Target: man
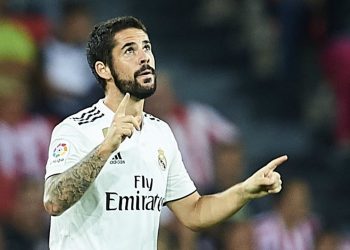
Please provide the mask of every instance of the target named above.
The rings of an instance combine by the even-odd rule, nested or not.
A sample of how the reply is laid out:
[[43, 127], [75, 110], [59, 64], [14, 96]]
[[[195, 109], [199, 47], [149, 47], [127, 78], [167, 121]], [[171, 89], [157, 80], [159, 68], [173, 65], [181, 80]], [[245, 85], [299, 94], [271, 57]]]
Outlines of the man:
[[140, 21], [132, 17], [121, 17], [99, 24], [91, 33], [87, 48], [87, 56], [91, 69], [105, 90], [105, 97], [93, 106], [67, 118], [54, 129], [49, 154], [46, 177], [44, 200], [45, 208], [51, 216], [50, 249], [95, 249], [156, 249], [160, 210], [165, 203], [183, 224], [193, 230], [197, 230], [211, 226], [229, 217], [252, 199], [279, 192], [281, 188], [280, 175], [273, 170], [287, 159], [285, 155], [272, 161], [243, 182], [232, 187], [221, 193], [201, 197], [185, 170], [176, 142], [170, 129], [163, 121], [143, 112], [144, 99], [152, 95], [156, 89], [155, 62], [146, 28]]

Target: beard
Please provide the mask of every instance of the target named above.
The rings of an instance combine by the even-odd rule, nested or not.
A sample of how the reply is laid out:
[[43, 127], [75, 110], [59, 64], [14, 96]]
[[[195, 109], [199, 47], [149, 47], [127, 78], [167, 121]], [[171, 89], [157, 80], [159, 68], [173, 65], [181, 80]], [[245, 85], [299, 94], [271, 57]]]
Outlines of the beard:
[[[114, 79], [115, 84], [118, 89], [124, 94], [129, 93], [130, 95], [139, 99], [144, 99], [153, 95], [156, 90], [157, 85], [156, 82], [156, 78], [155, 69], [148, 65], [143, 65], [139, 70], [134, 73], [134, 79], [132, 80], [125, 80], [120, 78], [120, 77], [113, 67], [111, 73]], [[142, 74], [145, 70], [149, 70], [152, 74], [154, 79], [154, 83], [152, 84], [148, 83], [153, 80], [151, 78], [147, 78], [143, 81], [147, 84], [141, 84], [137, 79], [138, 76], [142, 75]]]

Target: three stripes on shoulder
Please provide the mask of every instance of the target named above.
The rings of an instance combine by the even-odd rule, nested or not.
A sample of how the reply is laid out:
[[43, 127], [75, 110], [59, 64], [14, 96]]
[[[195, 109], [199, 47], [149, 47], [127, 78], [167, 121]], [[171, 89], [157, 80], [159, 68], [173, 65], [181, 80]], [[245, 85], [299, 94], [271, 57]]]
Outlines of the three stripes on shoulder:
[[84, 112], [79, 116], [81, 117], [72, 117], [71, 119], [78, 122], [79, 126], [80, 125], [92, 122], [104, 116], [104, 112], [103, 114], [96, 106]]

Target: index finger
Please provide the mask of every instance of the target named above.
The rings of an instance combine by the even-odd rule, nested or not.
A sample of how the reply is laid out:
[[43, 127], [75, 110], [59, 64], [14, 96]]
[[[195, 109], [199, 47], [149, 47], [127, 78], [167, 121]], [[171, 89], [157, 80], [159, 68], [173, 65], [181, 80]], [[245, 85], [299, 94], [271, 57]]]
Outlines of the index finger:
[[264, 168], [266, 171], [267, 169], [269, 173], [270, 172], [274, 171], [277, 167], [283, 163], [288, 159], [287, 155], [283, 155], [285, 156], [281, 156], [269, 162]]
[[116, 115], [119, 116], [124, 116], [126, 111], [126, 108], [130, 98], [130, 94], [128, 93], [126, 93], [119, 105], [116, 111]]

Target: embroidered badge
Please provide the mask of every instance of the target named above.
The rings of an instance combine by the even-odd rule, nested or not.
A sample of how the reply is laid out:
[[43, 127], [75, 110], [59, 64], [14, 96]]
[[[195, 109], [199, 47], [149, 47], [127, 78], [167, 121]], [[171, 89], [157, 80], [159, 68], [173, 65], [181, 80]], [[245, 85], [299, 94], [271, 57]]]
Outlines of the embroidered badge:
[[68, 154], [69, 149], [68, 144], [64, 142], [59, 142], [56, 147], [53, 149], [51, 159], [51, 164], [58, 164], [58, 163], [62, 164], [65, 160]]
[[161, 169], [162, 170], [164, 171], [166, 169], [167, 165], [167, 161], [165, 155], [164, 150], [160, 149], [158, 149], [158, 163]]
[[53, 157], [56, 158], [63, 157], [68, 151], [68, 147], [66, 143], [59, 143], [55, 148], [53, 151]]

